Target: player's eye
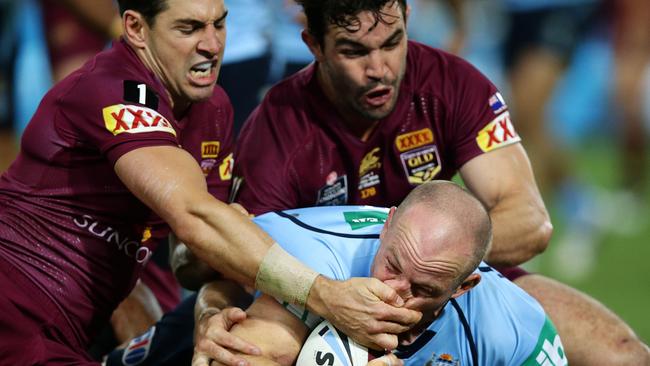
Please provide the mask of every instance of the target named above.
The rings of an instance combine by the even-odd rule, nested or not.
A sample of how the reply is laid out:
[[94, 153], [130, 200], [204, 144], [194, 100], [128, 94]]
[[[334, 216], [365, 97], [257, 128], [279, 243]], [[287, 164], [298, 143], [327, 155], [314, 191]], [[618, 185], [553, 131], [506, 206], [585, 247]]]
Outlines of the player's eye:
[[366, 55], [368, 51], [361, 49], [343, 49], [339, 51], [342, 55], [343, 55], [350, 58], [360, 57]]
[[196, 28], [194, 27], [189, 26], [186, 26], [182, 27], [178, 27], [177, 29], [180, 33], [185, 35], [189, 35], [196, 31]]

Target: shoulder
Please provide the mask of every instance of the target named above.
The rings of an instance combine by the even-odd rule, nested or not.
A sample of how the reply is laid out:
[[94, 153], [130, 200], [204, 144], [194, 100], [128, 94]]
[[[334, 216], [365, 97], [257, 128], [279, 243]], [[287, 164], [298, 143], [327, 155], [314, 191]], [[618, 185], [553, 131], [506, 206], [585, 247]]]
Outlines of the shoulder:
[[167, 104], [167, 99], [162, 85], [144, 66], [123, 42], [115, 42], [112, 48], [102, 52], [89, 61], [81, 68], [70, 75], [58, 85], [58, 99], [62, 104], [84, 109], [102, 109], [111, 105], [124, 104], [137, 104], [144, 105], [150, 109], [160, 111], [162, 106]]
[[488, 79], [475, 67], [469, 62], [462, 58], [439, 49], [434, 48], [414, 41], [409, 41], [407, 57], [407, 72], [405, 78], [409, 87], [415, 91], [421, 91], [428, 90], [437, 94], [447, 94], [457, 89], [459, 85], [480, 85], [482, 84], [491, 85]]
[[308, 108], [307, 96], [311, 74], [310, 70], [314, 67], [310, 67], [278, 83], [268, 91], [260, 105], [251, 113], [240, 134], [239, 144], [246, 145], [254, 143], [270, 142], [266, 145], [258, 146], [258, 148], [280, 148], [285, 149], [290, 146], [299, 147], [317, 131], [314, 120], [313, 115]]
[[497, 271], [482, 263], [477, 272], [481, 274], [481, 282], [467, 294], [465, 299], [458, 298], [464, 309], [480, 354], [495, 361], [505, 359], [515, 364], [521, 364], [531, 353], [535, 348], [541, 335], [547, 327], [548, 321], [546, 314], [538, 302], [513, 283], [501, 276]]

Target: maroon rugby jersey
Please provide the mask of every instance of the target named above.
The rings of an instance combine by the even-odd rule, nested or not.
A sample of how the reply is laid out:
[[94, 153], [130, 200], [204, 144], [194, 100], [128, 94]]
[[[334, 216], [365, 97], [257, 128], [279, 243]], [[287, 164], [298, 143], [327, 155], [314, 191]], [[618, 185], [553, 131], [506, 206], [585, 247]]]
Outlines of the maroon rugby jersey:
[[122, 155], [137, 148], [152, 146], [179, 146], [191, 153], [203, 169], [211, 193], [221, 200], [227, 198], [232, 172], [232, 109], [226, 94], [218, 86], [209, 101], [194, 104], [182, 120], [175, 120], [163, 85], [139, 60], [133, 51], [124, 41], [115, 42], [112, 49], [103, 52], [56, 86], [45, 96], [24, 134], [20, 155], [0, 181], [0, 257], [13, 264], [57, 304], [81, 345], [85, 346], [98, 325], [103, 325], [113, 309], [130, 291], [140, 270], [150, 257], [155, 241], [147, 239], [165, 234], [165, 228], [150, 210], [127, 190], [115, 174], [113, 166]]
[[250, 116], [236, 145], [235, 187], [239, 185], [237, 200], [252, 213], [257, 214], [273, 210], [319, 205], [360, 204], [383, 206], [398, 205], [414, 186], [433, 179], [451, 179], [462, 165], [478, 155], [520, 141], [510, 121], [506, 104], [494, 85], [472, 66], [458, 57], [414, 42], [409, 42], [406, 71], [394, 111], [383, 119], [365, 143], [348, 131], [332, 103], [325, 97], [315, 77], [318, 64], [314, 64], [272, 88], [261, 105]]

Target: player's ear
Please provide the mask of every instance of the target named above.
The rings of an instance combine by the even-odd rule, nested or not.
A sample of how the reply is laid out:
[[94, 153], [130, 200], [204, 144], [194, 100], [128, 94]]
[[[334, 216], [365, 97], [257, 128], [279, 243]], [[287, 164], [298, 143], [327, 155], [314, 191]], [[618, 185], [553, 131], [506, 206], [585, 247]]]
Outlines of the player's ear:
[[320, 62], [324, 59], [324, 54], [322, 46], [316, 37], [313, 36], [307, 29], [303, 29], [301, 33], [302, 40], [306, 44], [310, 51], [313, 55], [316, 61]]
[[380, 240], [384, 238], [385, 232], [386, 231], [389, 224], [392, 220], [395, 210], [396, 212], [396, 207], [394, 206], [390, 208], [388, 215], [381, 232], [380, 235]]
[[456, 290], [456, 292], [450, 297], [455, 298], [456, 298], [467, 292], [477, 285], [480, 282], [481, 278], [480, 274], [476, 273], [472, 273], [466, 278]]
[[127, 41], [133, 46], [137, 48], [144, 48], [146, 45], [145, 41], [146, 39], [145, 34], [146, 22], [143, 16], [138, 12], [131, 10], [126, 10], [122, 16], [122, 20], [124, 31], [124, 36]]

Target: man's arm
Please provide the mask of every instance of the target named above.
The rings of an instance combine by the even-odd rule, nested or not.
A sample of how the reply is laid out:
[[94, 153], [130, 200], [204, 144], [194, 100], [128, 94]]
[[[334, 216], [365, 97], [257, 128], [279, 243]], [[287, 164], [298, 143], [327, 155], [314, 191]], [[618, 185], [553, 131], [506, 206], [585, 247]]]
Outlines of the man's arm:
[[232, 334], [260, 347], [262, 354], [258, 356], [240, 355], [252, 365], [292, 365], [296, 360], [304, 341], [308, 334], [308, 329], [304, 323], [275, 300], [267, 295], [263, 295], [254, 301], [246, 312], [247, 316], [244, 321], [233, 326], [231, 330]]
[[[394, 290], [375, 279], [355, 279], [342, 282], [328, 280], [319, 275], [314, 282], [312, 272], [277, 246], [268, 235], [241, 213], [216, 199], [208, 192], [203, 174], [192, 156], [184, 150], [170, 146], [142, 147], [120, 156], [115, 166], [116, 173], [131, 192], [160, 216], [167, 223], [178, 238], [189, 247], [198, 258], [227, 277], [247, 286], [253, 286], [265, 292], [270, 290], [272, 295], [305, 305], [311, 310], [327, 319], [361, 343], [376, 348], [394, 348], [398, 344], [395, 334], [419, 320], [421, 314], [401, 307], [404, 303]], [[296, 294], [296, 288], [304, 288], [306, 292]]]
[[492, 245], [486, 257], [486, 261], [494, 265], [512, 266], [523, 263], [545, 250], [552, 234], [552, 227], [549, 216], [536, 184], [528, 157], [521, 144], [514, 144], [477, 156], [461, 167], [460, 172], [466, 185], [488, 209], [494, 228]]

